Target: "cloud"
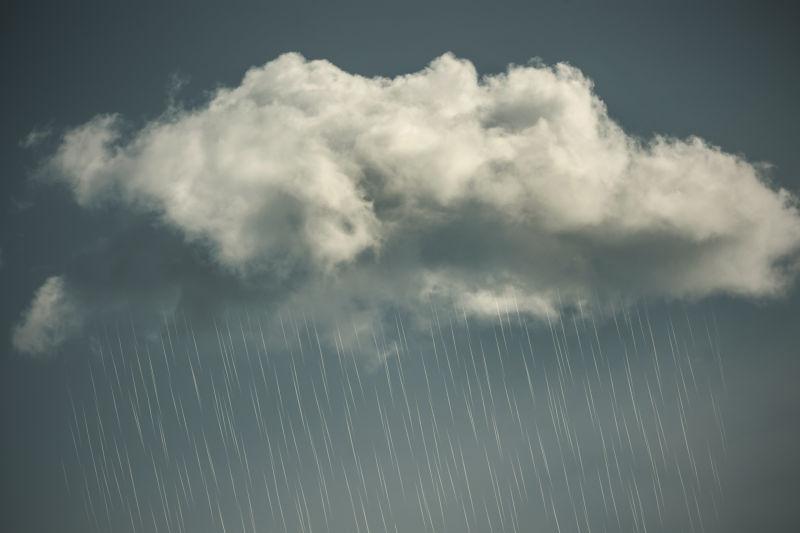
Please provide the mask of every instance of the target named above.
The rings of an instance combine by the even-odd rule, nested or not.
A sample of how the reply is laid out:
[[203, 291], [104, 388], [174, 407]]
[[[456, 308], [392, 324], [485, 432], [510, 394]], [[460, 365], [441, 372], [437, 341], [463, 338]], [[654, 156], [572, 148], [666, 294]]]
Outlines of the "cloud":
[[695, 298], [721, 293], [758, 297], [778, 295], [789, 286], [797, 269], [800, 225], [796, 198], [768, 182], [763, 168], [694, 137], [682, 140], [660, 135], [647, 141], [628, 135], [610, 117], [588, 78], [569, 64], [511, 66], [502, 74], [479, 76], [470, 62], [446, 53], [419, 72], [393, 78], [369, 78], [345, 72], [326, 61], [310, 61], [297, 54], [285, 54], [261, 67], [250, 69], [237, 87], [218, 89], [206, 104], [191, 110], [172, 105], [163, 115], [135, 129], [118, 115], [101, 115], [67, 132], [47, 165], [54, 177], [68, 185], [80, 205], [89, 208], [114, 207], [156, 219], [193, 245], [207, 248], [220, 270], [256, 285], [291, 287], [290, 298], [307, 303], [322, 285], [342, 288], [350, 298], [412, 306], [431, 297], [443, 297], [478, 315], [514, 308], [539, 316], [598, 294], [638, 297]]
[[36, 292], [28, 309], [13, 330], [12, 340], [14, 348], [22, 353], [33, 356], [39, 356], [49, 354], [55, 350], [79, 329], [82, 321], [80, 307], [71, 293], [64, 279], [60, 276], [53, 276], [46, 279]]
[[38, 146], [52, 135], [52, 130], [51, 126], [47, 126], [43, 127], [37, 127], [30, 131], [19, 143], [22, 148], [33, 148]]

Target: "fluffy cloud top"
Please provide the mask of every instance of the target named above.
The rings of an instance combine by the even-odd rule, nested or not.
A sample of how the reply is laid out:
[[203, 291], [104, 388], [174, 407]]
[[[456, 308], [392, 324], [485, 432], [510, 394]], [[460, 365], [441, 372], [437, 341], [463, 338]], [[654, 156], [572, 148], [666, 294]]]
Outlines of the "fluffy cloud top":
[[47, 279], [36, 292], [29, 308], [13, 331], [12, 340], [14, 346], [19, 352], [34, 356], [45, 355], [52, 351], [73, 334], [81, 325], [80, 311], [63, 278], [59, 276], [52, 276]]
[[[49, 164], [82, 206], [115, 205], [154, 215], [192, 241], [209, 246], [220, 265], [250, 279], [290, 280], [301, 273], [306, 279], [367, 280], [403, 299], [445, 294], [478, 313], [513, 306], [539, 314], [599, 291], [638, 296], [697, 297], [720, 292], [757, 296], [777, 294], [792, 280], [800, 237], [800, 218], [793, 196], [766, 183], [758, 167], [695, 138], [685, 140], [657, 137], [646, 142], [628, 135], [609, 117], [590, 80], [572, 66], [510, 66], [506, 73], [480, 77], [471, 63], [446, 53], [419, 72], [394, 78], [370, 78], [347, 73], [326, 61], [309, 61], [297, 54], [287, 54], [247, 73], [239, 86], [218, 90], [206, 105], [190, 110], [174, 110], [132, 132], [117, 115], [100, 116], [68, 132]], [[59, 282], [47, 280], [19, 334], [22, 346], [36, 346], [39, 319]]]

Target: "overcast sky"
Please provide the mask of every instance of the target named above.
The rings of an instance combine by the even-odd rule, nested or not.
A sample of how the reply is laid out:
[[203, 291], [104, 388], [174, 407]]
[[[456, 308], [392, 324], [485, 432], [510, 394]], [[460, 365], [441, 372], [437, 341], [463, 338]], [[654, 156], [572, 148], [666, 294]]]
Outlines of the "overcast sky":
[[580, 531], [794, 531], [798, 516], [797, 392], [800, 241], [800, 170], [794, 8], [777, 3], [573, 2], [542, 3], [277, 3], [214, 5], [7, 3], [2, 7], [2, 90], [0, 240], [2, 528], [17, 531], [281, 531], [285, 530]]

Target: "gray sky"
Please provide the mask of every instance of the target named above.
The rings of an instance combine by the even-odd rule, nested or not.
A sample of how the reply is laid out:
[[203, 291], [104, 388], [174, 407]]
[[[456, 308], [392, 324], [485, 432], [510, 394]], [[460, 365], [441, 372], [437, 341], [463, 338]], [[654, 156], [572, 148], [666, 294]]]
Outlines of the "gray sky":
[[2, 9], [2, 202], [0, 208], [2, 503], [3, 528], [18, 531], [223, 531], [248, 531], [381, 529], [455, 531], [537, 527], [543, 530], [794, 531], [800, 462], [797, 452], [797, 336], [798, 156], [794, 8], [780, 3], [571, 2], [544, 4], [272, 3], [223, 6], [6, 3]]

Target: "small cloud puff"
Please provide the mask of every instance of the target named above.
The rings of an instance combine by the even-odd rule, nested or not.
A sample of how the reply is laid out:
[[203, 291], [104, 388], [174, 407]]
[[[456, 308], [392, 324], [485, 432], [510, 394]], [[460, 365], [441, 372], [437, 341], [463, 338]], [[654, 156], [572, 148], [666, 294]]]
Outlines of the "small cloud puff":
[[41, 356], [50, 354], [79, 329], [82, 322], [80, 308], [70, 291], [64, 279], [59, 276], [51, 276], [43, 283], [36, 292], [28, 310], [24, 314], [13, 330], [12, 341], [14, 348], [21, 353], [32, 356]]

